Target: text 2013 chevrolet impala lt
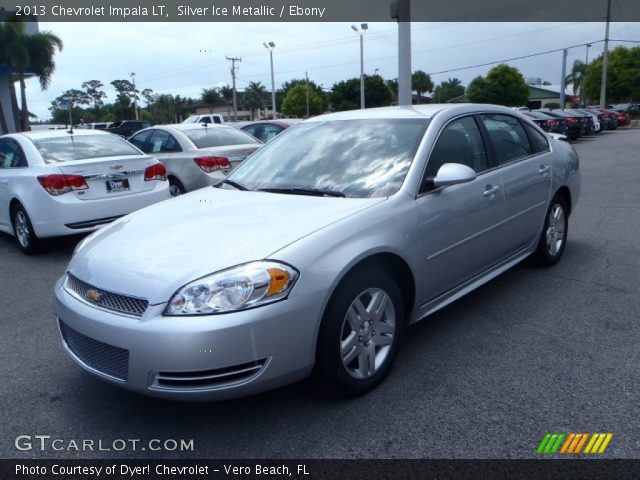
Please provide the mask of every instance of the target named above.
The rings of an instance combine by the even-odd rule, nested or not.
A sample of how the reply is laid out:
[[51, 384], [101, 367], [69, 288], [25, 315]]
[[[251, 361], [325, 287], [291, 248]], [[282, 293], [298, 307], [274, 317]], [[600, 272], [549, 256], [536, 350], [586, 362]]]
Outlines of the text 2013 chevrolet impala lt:
[[255, 393], [302, 379], [315, 369], [326, 385], [346, 394], [362, 394], [378, 384], [392, 366], [406, 325], [427, 316], [532, 255], [545, 266], [558, 262], [566, 245], [568, 218], [578, 199], [580, 184], [578, 157], [569, 144], [553, 140], [517, 112], [489, 105], [431, 105], [362, 110], [324, 115], [292, 127], [256, 152], [219, 184], [130, 214], [86, 238], [78, 247], [65, 274], [55, 286], [55, 307], [65, 350], [84, 369], [116, 385], [142, 393], [174, 399], [219, 399]]

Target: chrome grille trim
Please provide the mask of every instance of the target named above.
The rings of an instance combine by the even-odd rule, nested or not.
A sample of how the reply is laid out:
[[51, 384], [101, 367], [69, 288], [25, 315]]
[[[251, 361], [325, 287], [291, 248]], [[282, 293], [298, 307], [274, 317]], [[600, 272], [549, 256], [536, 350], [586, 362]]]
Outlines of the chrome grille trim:
[[[135, 317], [141, 317], [146, 310], [149, 304], [147, 300], [115, 293], [104, 290], [93, 286], [81, 280], [68, 272], [64, 284], [65, 290], [72, 294], [77, 298], [93, 306]], [[98, 296], [97, 300], [92, 299], [87, 293], [92, 290]]]
[[256, 361], [224, 368], [202, 371], [162, 372], [157, 372], [153, 384], [150, 388], [161, 390], [200, 390], [205, 389], [209, 390], [221, 388], [248, 382], [256, 378], [265, 368], [268, 362], [266, 358], [262, 360]]
[[114, 380], [122, 382], [126, 382], [128, 378], [129, 350], [113, 346], [99, 341], [86, 336], [65, 324], [61, 319], [58, 319], [59, 328], [65, 347], [79, 363], [87, 369], [91, 371]]

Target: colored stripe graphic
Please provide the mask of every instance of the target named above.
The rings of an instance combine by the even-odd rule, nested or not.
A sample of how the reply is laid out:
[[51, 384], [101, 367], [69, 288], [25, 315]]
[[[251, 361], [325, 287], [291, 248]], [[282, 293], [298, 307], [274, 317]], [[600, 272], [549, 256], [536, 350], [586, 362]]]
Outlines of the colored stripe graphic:
[[613, 437], [613, 433], [568, 433], [570, 434], [561, 433], [547, 432], [543, 438], [536, 451], [539, 454], [554, 454], [558, 453], [565, 454], [603, 454]]
[[544, 437], [539, 446], [537, 450], [537, 454], [555, 454], [558, 450], [562, 442], [566, 435], [563, 433], [547, 433]]

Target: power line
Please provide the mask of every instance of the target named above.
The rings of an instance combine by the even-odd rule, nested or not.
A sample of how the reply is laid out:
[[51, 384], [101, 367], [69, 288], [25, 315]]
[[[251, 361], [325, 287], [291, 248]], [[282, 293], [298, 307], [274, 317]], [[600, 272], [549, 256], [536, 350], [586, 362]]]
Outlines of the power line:
[[569, 49], [586, 46], [589, 43], [591, 44], [603, 42], [605, 40], [597, 40], [599, 41], [594, 41], [576, 45], [541, 52], [505, 59], [473, 65], [446, 70], [435, 72], [429, 72], [429, 75], [437, 75], [445, 73], [449, 73], [459, 71], [482, 67], [507, 62], [529, 58], [554, 53], [560, 52], [566, 49]]

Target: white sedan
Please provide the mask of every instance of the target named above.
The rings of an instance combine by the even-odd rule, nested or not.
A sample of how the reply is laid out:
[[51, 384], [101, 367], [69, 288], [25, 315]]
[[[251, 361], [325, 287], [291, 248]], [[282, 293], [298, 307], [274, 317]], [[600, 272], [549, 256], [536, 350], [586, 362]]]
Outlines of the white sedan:
[[144, 154], [123, 139], [111, 134], [94, 130], [55, 130], [11, 134], [0, 136], [0, 231], [13, 235], [22, 251], [29, 254], [41, 251], [45, 243], [41, 239], [92, 231], [122, 216], [170, 197], [165, 167], [155, 158]]

